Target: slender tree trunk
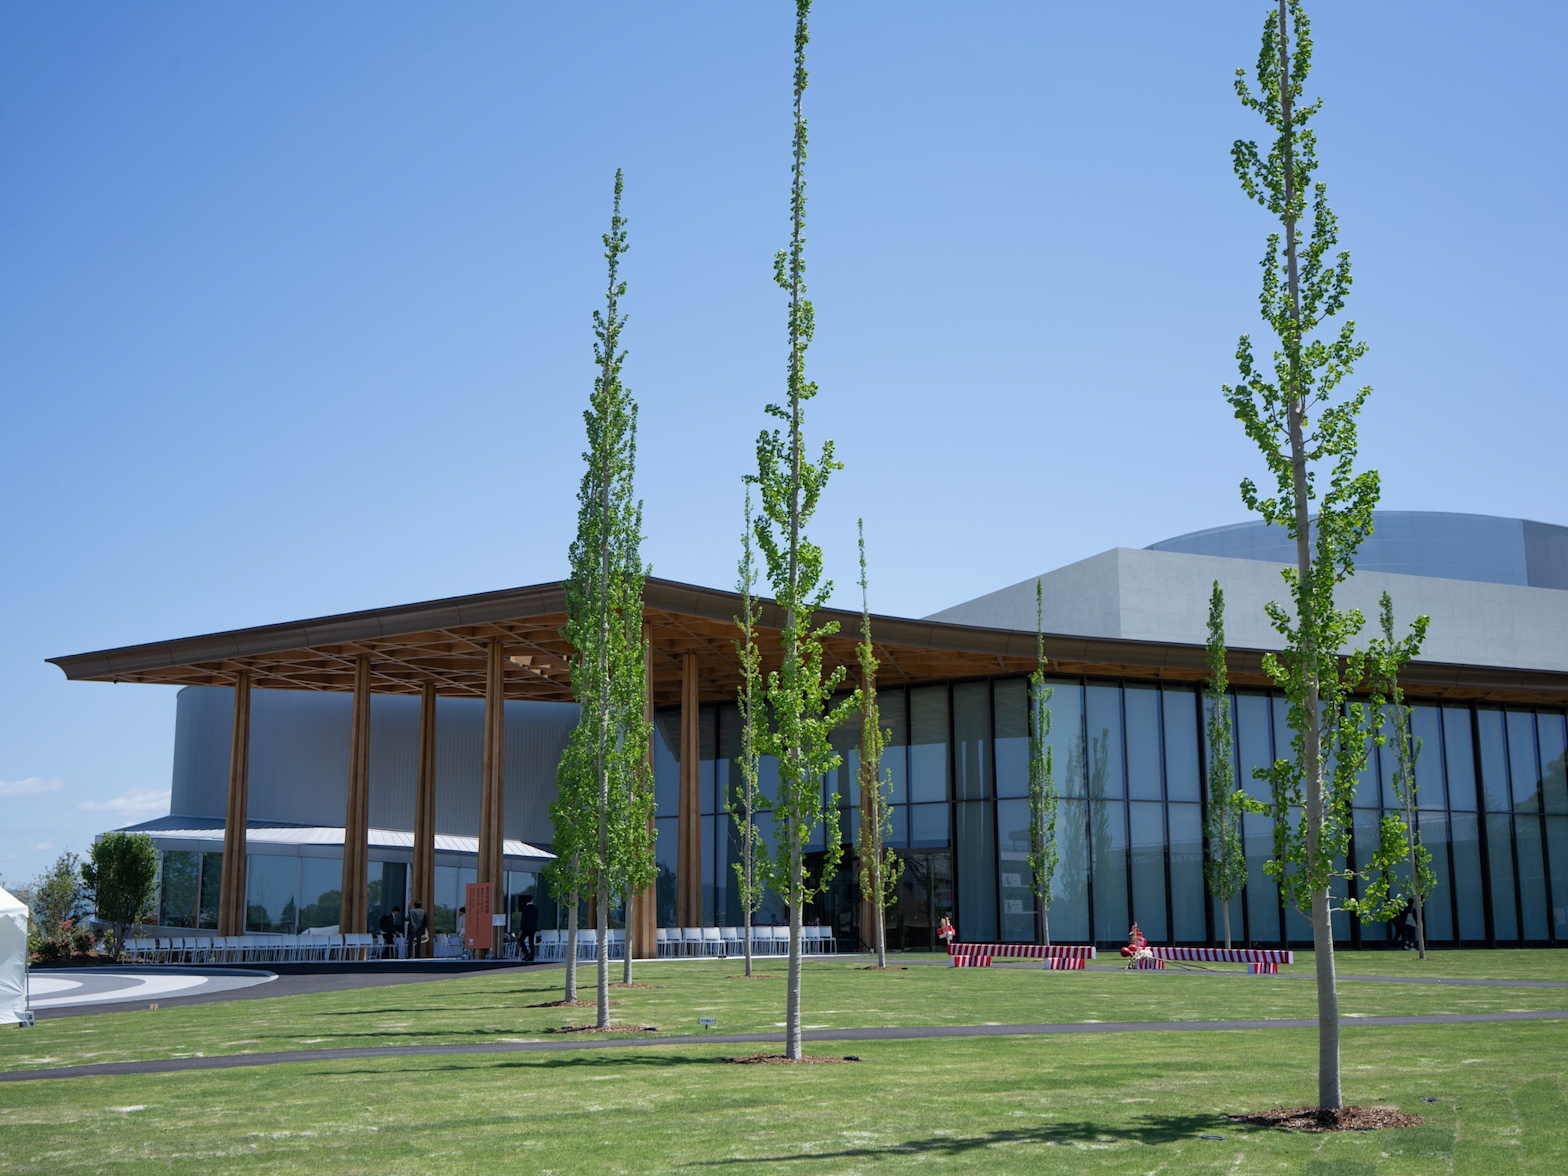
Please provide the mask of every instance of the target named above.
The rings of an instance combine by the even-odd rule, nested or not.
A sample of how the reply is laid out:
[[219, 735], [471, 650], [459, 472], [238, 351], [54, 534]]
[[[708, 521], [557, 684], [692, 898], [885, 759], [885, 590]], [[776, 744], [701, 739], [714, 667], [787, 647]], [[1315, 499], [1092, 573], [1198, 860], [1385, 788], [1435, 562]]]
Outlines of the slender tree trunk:
[[1232, 939], [1229, 912], [1229, 902], [1224, 900], [1221, 904], [1222, 910], [1225, 947], [1228, 951], [1232, 946]]
[[745, 914], [745, 925], [744, 929], [745, 975], [750, 978], [753, 974], [753, 950], [752, 927], [752, 912], [748, 910]]
[[[885, 909], [883, 901], [883, 853], [880, 841], [881, 819], [880, 803], [874, 807], [877, 823], [876, 849], [877, 853], [873, 867], [873, 877], [875, 885], [874, 901], [875, 905], [874, 928], [878, 968], [887, 968], [885, 924]], [[879, 779], [875, 785], [880, 792], [881, 783]]]
[[608, 886], [601, 880], [596, 887], [596, 952], [597, 960], [596, 977], [597, 1025], [602, 1028], [609, 1025], [608, 987], [609, 983], [609, 950], [608, 921], [609, 893]]
[[629, 888], [624, 899], [623, 914], [624, 949], [623, 954], [623, 978], [621, 984], [629, 986], [632, 982], [632, 931], [631, 920], [633, 908], [633, 893]]
[[1049, 948], [1051, 945], [1051, 940], [1049, 922], [1049, 914], [1048, 907], [1042, 907], [1042, 921], [1044, 933], [1045, 946]]
[[1409, 845], [1409, 866], [1412, 883], [1413, 902], [1415, 910], [1418, 945], [1418, 959], [1426, 960], [1426, 944], [1424, 930], [1424, 904], [1421, 892], [1414, 834], [1415, 824], [1407, 818]]
[[786, 1027], [786, 1057], [797, 1062], [802, 1056], [800, 1003], [802, 959], [801, 944], [803, 921], [802, 903], [799, 898], [803, 891], [804, 876], [799, 823], [793, 821], [790, 836], [790, 878], [791, 884], [790, 937], [787, 990]]
[[[1298, 620], [1302, 631], [1302, 654], [1307, 670], [1302, 710], [1305, 724], [1303, 754], [1306, 783], [1307, 861], [1317, 861], [1324, 816], [1318, 672], [1318, 622], [1312, 602], [1314, 588], [1306, 457], [1302, 419], [1304, 408], [1300, 383], [1300, 302], [1294, 172], [1288, 17], [1286, 0], [1279, 0], [1280, 93], [1284, 151], [1286, 254], [1292, 337], [1287, 341], [1290, 381], [1287, 421], [1291, 455], [1298, 570]], [[1329, 894], [1326, 887], [1312, 896], [1312, 918], [1319, 1018], [1319, 1110], [1335, 1110], [1341, 1106], [1338, 1006]], [[1288, 814], [1276, 812], [1275, 820], [1285, 820]]]
[[568, 936], [564, 990], [563, 998], [568, 1004], [577, 1000], [577, 952], [578, 930], [578, 894], [574, 891], [569, 896]]

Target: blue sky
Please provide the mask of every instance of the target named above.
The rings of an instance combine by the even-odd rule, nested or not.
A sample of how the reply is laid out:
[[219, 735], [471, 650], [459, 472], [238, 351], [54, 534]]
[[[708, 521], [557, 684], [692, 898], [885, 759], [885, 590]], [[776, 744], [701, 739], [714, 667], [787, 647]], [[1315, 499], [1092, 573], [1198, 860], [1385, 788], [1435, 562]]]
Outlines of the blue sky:
[[[627, 171], [630, 384], [641, 403], [641, 484], [654, 574], [727, 587], [734, 579], [741, 491], [764, 404], [783, 387], [783, 304], [770, 269], [787, 229], [790, 4], [9, 5], [0, 12], [0, 365], [7, 638], [0, 653], [0, 878], [19, 882], [103, 829], [166, 811], [174, 721], [172, 689], [67, 683], [46, 656], [558, 578], [571, 534], [603, 231], [615, 167]], [[1253, 329], [1266, 216], [1236, 190], [1229, 144], [1261, 132], [1231, 94], [1232, 69], [1253, 64], [1264, 4], [819, 3], [811, 51], [808, 272], [818, 317], [808, 435], [834, 438], [846, 467], [830, 487], [816, 533], [844, 595], [852, 595], [855, 518], [866, 518], [875, 609], [917, 616], [1084, 556], [1244, 518], [1235, 485], [1260, 466], [1221, 399], [1239, 332]], [[1555, 86], [1568, 9], [1542, 3], [1400, 5], [1314, 2], [1321, 167], [1356, 269], [1350, 311], [1372, 348], [1357, 377], [1375, 388], [1363, 424], [1363, 459], [1382, 471], [1388, 508], [1464, 510], [1568, 522], [1562, 505], [1564, 168]]]

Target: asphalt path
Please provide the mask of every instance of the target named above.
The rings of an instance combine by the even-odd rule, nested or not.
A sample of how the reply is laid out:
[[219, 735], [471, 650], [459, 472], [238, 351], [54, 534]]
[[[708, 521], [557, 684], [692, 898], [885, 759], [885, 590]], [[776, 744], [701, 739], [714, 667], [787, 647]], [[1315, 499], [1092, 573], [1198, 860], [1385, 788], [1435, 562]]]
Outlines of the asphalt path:
[[[0, 1072], [0, 1083], [96, 1076], [143, 1075], [341, 1061], [607, 1049], [726, 1044], [743, 1045], [783, 1044], [784, 1035], [775, 1033], [687, 1035], [677, 1037], [585, 1038], [508, 1042], [340, 1048], [118, 1062]], [[844, 1042], [1006, 1036], [1037, 1036], [1169, 1032], [1302, 1029], [1317, 1028], [1317, 1018], [1280, 1018], [1252, 1020], [1165, 1022], [1085, 1022], [1003, 1025], [885, 1027], [804, 1031], [803, 1041]], [[1568, 1010], [1357, 1017], [1348, 1019], [1345, 1027], [1376, 1026], [1414, 1026], [1516, 1022], [1568, 1019]]]

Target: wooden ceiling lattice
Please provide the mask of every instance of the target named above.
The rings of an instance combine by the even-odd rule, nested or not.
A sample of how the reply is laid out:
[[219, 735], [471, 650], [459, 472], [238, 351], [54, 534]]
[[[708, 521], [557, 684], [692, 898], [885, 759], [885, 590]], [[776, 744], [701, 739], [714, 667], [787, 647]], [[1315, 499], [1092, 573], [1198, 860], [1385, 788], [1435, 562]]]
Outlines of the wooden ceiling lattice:
[[[245, 670], [255, 688], [352, 691], [356, 659], [369, 659], [373, 693], [417, 694], [430, 682], [442, 696], [484, 697], [488, 643], [502, 643], [505, 697], [518, 700], [572, 701], [564, 594], [559, 583], [51, 659], [73, 680], [228, 686]], [[701, 701], [733, 700], [741, 684], [734, 615], [741, 610], [738, 595], [668, 581], [648, 580], [643, 617], [653, 643], [651, 691], [656, 707], [679, 703], [685, 654], [696, 655]], [[1031, 672], [1035, 667], [1034, 634], [889, 617], [872, 617], [880, 687]], [[1199, 683], [1208, 677], [1203, 647], [1049, 634], [1046, 644], [1050, 673]], [[1402, 681], [1410, 697], [1488, 700], [1561, 706], [1568, 700], [1568, 675], [1414, 663]], [[826, 669], [846, 668], [849, 680], [857, 679], [858, 614], [828, 611], [817, 618], [839, 620], [840, 633], [826, 639]], [[771, 601], [761, 600], [758, 611], [764, 672], [778, 668], [782, 614]], [[1230, 676], [1236, 686], [1269, 686], [1260, 651], [1232, 650]]]

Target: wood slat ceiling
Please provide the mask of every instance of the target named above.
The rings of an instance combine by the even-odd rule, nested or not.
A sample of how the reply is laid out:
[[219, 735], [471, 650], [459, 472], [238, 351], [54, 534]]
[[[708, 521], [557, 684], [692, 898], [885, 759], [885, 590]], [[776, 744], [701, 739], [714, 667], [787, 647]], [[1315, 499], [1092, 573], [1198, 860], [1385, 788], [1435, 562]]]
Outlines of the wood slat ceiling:
[[[73, 680], [225, 686], [244, 668], [257, 688], [352, 691], [354, 660], [363, 655], [371, 661], [371, 689], [378, 693], [417, 694], [431, 681], [441, 695], [484, 697], [486, 644], [503, 642], [507, 698], [571, 702], [564, 593], [553, 584], [52, 659]], [[741, 604], [736, 594], [652, 579], [645, 590], [645, 619], [652, 636], [652, 690], [655, 706], [678, 704], [684, 654], [696, 654], [702, 700], [733, 700], [741, 683], [734, 617]], [[880, 687], [1030, 672], [1035, 666], [1033, 634], [874, 616]], [[1051, 673], [1198, 682], [1208, 675], [1202, 647], [1053, 635], [1045, 640]], [[1412, 697], [1495, 700], [1561, 706], [1568, 697], [1568, 675], [1415, 663], [1404, 680]], [[858, 675], [855, 648], [860, 621], [858, 614], [827, 612], [817, 618], [840, 621], [841, 634], [827, 639], [827, 667], [846, 666], [852, 679]], [[771, 601], [759, 603], [765, 672], [778, 667], [781, 614]], [[1267, 686], [1259, 651], [1232, 650], [1230, 676], [1240, 686]]]

